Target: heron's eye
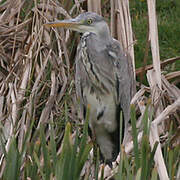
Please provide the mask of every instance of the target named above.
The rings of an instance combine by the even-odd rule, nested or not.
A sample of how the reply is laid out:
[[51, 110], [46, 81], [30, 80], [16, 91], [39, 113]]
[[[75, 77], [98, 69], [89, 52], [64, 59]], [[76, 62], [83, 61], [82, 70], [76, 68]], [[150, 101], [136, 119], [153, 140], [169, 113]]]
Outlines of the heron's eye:
[[88, 19], [87, 22], [87, 24], [90, 24], [88, 25], [92, 24], [93, 20], [92, 19]]

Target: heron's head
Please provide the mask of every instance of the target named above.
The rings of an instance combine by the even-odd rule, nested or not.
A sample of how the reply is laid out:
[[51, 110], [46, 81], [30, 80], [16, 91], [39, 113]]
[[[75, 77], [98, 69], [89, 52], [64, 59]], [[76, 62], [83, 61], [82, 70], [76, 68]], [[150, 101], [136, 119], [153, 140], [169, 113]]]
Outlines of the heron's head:
[[46, 26], [53, 27], [61, 27], [76, 31], [83, 33], [88, 32], [90, 32], [100, 36], [109, 36], [109, 28], [106, 22], [103, 17], [95, 13], [91, 12], [85, 12], [87, 13], [83, 13], [76, 17], [76, 18], [59, 21], [52, 22], [45, 24]]

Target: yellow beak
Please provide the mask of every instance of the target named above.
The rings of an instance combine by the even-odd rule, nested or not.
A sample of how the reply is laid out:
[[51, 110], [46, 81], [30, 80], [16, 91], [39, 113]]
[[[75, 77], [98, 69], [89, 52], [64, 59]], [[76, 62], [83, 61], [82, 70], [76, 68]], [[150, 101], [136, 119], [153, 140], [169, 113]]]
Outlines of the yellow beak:
[[71, 29], [77, 28], [77, 27], [81, 24], [73, 19], [67, 19], [69, 20], [56, 21], [44, 24], [45, 26], [52, 27], [61, 27]]

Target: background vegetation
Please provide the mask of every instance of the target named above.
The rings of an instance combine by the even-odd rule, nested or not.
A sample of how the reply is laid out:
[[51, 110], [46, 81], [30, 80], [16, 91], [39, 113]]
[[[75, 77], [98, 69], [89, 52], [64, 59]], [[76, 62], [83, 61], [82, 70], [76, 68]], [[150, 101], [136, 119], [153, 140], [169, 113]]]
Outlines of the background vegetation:
[[[130, 5], [135, 53], [135, 59], [137, 79], [137, 89], [140, 93], [134, 101], [131, 113], [133, 142], [121, 147], [121, 157], [119, 162], [113, 164], [113, 171], [104, 165], [100, 165], [98, 148], [92, 143], [87, 134], [88, 114], [85, 122], [78, 115], [78, 101], [75, 96], [74, 81], [74, 59], [79, 38], [79, 34], [59, 29], [46, 29], [43, 24], [56, 18], [62, 19], [76, 16], [84, 10], [86, 11], [90, 8], [90, 1], [86, 0], [73, 1], [61, 0], [1, 0], [0, 5], [0, 145], [0, 178], [9, 180], [18, 179], [63, 179], [110, 179], [113, 175], [117, 179], [160, 179], [158, 166], [154, 160], [154, 155], [159, 143], [169, 178], [180, 179], [180, 157], [179, 140], [180, 136], [179, 101], [180, 93], [179, 89], [180, 55], [180, 0], [158, 0], [156, 4], [158, 22], [160, 59], [165, 62], [169, 59], [167, 63], [162, 65], [162, 90], [158, 99], [153, 101], [153, 90], [146, 76], [147, 64], [152, 64], [151, 48], [148, 39], [148, 21], [147, 2], [143, 0], [131, 0]], [[159, 124], [158, 141], [151, 142], [151, 122], [160, 118], [156, 110], [161, 107], [164, 115]], [[111, 0], [102, 0], [100, 6], [101, 12], [109, 24], [111, 23]], [[92, 0], [91, 5], [98, 7], [97, 1]], [[92, 153], [92, 147], [96, 149], [96, 153]], [[147, 102], [150, 97], [153, 102]]]

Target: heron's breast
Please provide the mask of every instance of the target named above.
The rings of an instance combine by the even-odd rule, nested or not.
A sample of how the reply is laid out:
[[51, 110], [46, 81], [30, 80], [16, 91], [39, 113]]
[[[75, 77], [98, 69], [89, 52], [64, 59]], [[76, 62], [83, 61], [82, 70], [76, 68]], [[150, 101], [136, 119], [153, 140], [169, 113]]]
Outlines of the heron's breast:
[[79, 58], [85, 70], [86, 76], [87, 78], [88, 76], [88, 84], [90, 84], [93, 86], [93, 90], [96, 91], [100, 91], [101, 94], [110, 94], [111, 92], [115, 93], [114, 89], [115, 89], [116, 84], [115, 80], [115, 76], [112, 64], [110, 61], [110, 59], [107, 59], [106, 55], [103, 51], [101, 52], [95, 50], [90, 50], [86, 44], [86, 41], [82, 41], [79, 55], [80, 53], [81, 58]]
[[116, 106], [114, 98], [115, 97], [111, 94], [101, 95], [97, 94], [94, 92], [92, 93], [90, 89], [91, 88], [85, 88], [83, 92], [83, 96], [85, 97], [87, 104], [91, 105], [90, 106], [90, 115], [89, 124], [91, 129], [94, 129], [96, 126], [96, 128], [100, 126], [100, 127], [105, 129], [109, 132], [113, 132], [116, 128], [117, 127], [116, 116]]

